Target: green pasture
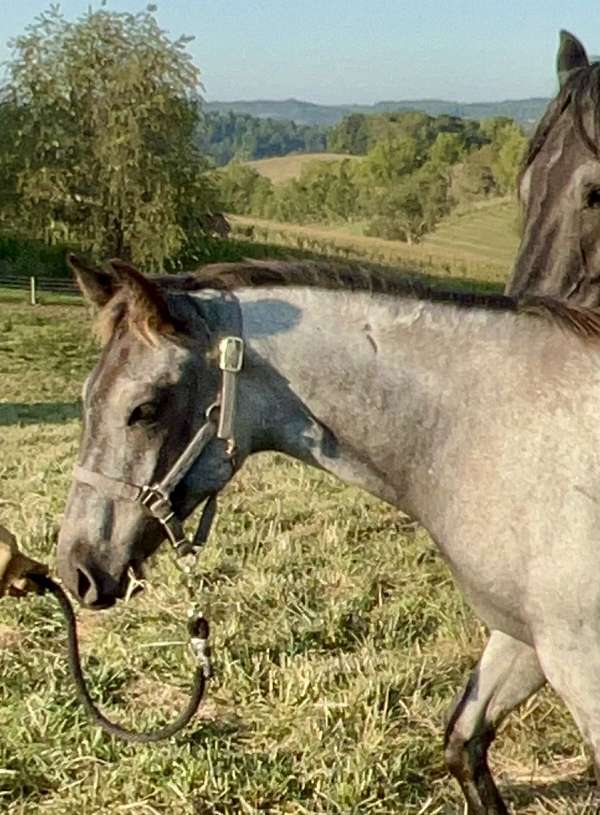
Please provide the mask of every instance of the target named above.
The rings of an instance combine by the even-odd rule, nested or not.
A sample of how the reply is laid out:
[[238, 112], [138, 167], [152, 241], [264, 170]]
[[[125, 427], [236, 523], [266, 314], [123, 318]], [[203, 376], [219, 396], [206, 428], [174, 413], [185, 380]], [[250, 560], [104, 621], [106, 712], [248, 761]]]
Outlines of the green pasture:
[[[482, 647], [486, 634], [454, 588], [448, 572], [424, 531], [391, 507], [281, 456], [264, 455], [251, 462], [225, 491], [217, 523], [203, 559], [198, 592], [213, 630], [216, 676], [194, 725], [171, 742], [150, 746], [127, 746], [91, 727], [76, 702], [66, 666], [63, 620], [52, 598], [5, 599], [0, 602], [0, 811], [16, 815], [232, 815], [258, 813], [297, 815], [459, 815], [462, 801], [441, 760], [445, 712]], [[0, 520], [15, 532], [26, 551], [53, 562], [53, 553], [78, 446], [81, 385], [98, 352], [91, 338], [87, 307], [0, 304]], [[185, 603], [167, 551], [151, 564], [146, 592], [106, 613], [81, 612], [79, 620], [87, 671], [106, 710], [133, 726], [152, 725], [175, 712], [184, 700], [192, 668], [183, 648]], [[592, 814], [590, 776], [578, 733], [556, 697], [545, 691], [509, 719], [491, 755], [504, 795], [520, 815]]]
[[507, 199], [495, 199], [451, 214], [419, 243], [411, 244], [363, 235], [364, 223], [328, 225], [283, 223], [249, 216], [230, 216], [235, 236], [242, 239], [246, 236], [253, 240], [325, 256], [340, 256], [347, 259], [360, 260], [401, 268], [414, 268], [454, 282], [468, 281], [472, 284], [486, 284], [503, 287], [512, 267], [518, 244], [518, 207], [514, 201]]

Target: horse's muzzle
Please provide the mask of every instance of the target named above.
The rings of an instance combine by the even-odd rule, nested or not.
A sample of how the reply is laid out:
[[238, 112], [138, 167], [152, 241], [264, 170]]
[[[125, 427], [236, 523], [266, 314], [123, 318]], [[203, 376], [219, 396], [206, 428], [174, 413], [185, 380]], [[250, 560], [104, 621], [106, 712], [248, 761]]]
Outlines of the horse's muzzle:
[[80, 603], [88, 609], [100, 610], [112, 607], [117, 600], [141, 590], [141, 585], [137, 585], [130, 592], [131, 570], [136, 577], [141, 577], [141, 568], [128, 562], [114, 570], [106, 568], [94, 555], [94, 547], [82, 542], [76, 542], [62, 558], [59, 554], [58, 570], [63, 583]]

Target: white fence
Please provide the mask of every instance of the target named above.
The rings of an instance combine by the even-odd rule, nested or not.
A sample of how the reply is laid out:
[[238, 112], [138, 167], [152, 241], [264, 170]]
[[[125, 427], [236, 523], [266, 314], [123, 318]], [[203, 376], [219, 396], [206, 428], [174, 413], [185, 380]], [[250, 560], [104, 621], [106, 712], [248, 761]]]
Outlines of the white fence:
[[40, 276], [32, 276], [28, 277], [24, 276], [0, 274], [0, 289], [22, 290], [30, 303], [35, 306], [38, 303], [39, 295], [47, 293], [80, 296], [79, 290], [74, 282], [68, 279], [56, 278], [51, 278]]

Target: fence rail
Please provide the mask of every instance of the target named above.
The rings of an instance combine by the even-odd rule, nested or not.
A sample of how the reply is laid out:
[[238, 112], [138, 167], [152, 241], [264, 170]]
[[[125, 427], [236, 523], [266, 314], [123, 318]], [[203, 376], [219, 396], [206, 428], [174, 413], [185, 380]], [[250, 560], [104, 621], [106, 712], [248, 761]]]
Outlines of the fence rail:
[[68, 279], [54, 278], [39, 276], [24, 276], [5, 274], [0, 274], [0, 289], [21, 290], [27, 293], [29, 301], [32, 305], [38, 304], [38, 295], [47, 293], [80, 296], [80, 291], [74, 282]]

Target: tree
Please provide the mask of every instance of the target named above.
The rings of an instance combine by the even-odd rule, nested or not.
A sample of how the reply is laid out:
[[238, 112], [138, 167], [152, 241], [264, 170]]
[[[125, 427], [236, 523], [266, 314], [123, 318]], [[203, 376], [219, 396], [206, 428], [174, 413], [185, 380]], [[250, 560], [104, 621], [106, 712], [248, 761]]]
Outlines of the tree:
[[330, 130], [327, 141], [328, 151], [336, 153], [343, 153], [359, 155], [367, 153], [369, 136], [368, 123], [367, 117], [363, 114], [351, 114], [343, 119], [339, 124]]
[[498, 142], [502, 138], [501, 133], [507, 129], [515, 126], [514, 120], [505, 116], [498, 116], [481, 120], [480, 125], [481, 132], [488, 142]]
[[491, 163], [496, 188], [502, 195], [514, 191], [519, 170], [528, 142], [520, 126], [511, 119], [504, 117], [497, 117], [492, 119], [482, 120], [481, 125], [481, 131], [486, 137], [494, 154], [494, 159]]
[[460, 135], [456, 133], [446, 132], [439, 132], [429, 151], [429, 160], [436, 165], [441, 167], [448, 168], [459, 161], [465, 152], [464, 143]]
[[423, 165], [412, 177], [413, 184], [417, 194], [423, 215], [421, 227], [421, 234], [432, 231], [441, 218], [449, 212], [451, 207], [451, 200], [449, 194], [450, 183], [447, 165], [439, 164], [430, 160]]
[[497, 158], [493, 165], [494, 176], [499, 190], [504, 193], [514, 192], [518, 175], [528, 142], [518, 126], [514, 125], [502, 132], [502, 138], [499, 148]]
[[17, 220], [18, 204], [17, 182], [19, 171], [21, 167], [20, 155], [14, 151], [14, 146], [18, 139], [20, 130], [22, 126], [22, 112], [13, 104], [6, 101], [0, 103], [0, 225], [10, 227]]
[[187, 37], [172, 42], [156, 23], [153, 5], [138, 14], [91, 10], [73, 22], [67, 21], [56, 6], [52, 6], [11, 43], [15, 53], [10, 65], [6, 99], [22, 112], [22, 125], [14, 144], [14, 155], [23, 157], [17, 177], [20, 222], [30, 235], [48, 240], [73, 243], [97, 255], [115, 254], [132, 258], [136, 263], [156, 269], [198, 240], [202, 234], [201, 216], [211, 209], [214, 194], [205, 172], [208, 164], [193, 142], [199, 114], [199, 74], [186, 50]]
[[342, 161], [327, 163], [332, 181], [326, 195], [326, 206], [329, 216], [349, 220], [356, 214], [358, 191], [355, 184], [351, 161], [347, 159]]
[[220, 204], [225, 211], [236, 214], [248, 214], [263, 215], [268, 202], [273, 193], [273, 186], [269, 179], [261, 175], [253, 168], [237, 162], [233, 162], [223, 169], [214, 172], [220, 200]]
[[492, 167], [496, 159], [496, 155], [491, 145], [486, 145], [468, 154], [463, 162], [453, 166], [451, 180], [451, 197], [459, 204], [468, 203], [478, 199], [484, 199], [497, 194], [498, 190]]
[[403, 135], [403, 137], [381, 141], [370, 151], [365, 161], [368, 170], [375, 182], [381, 184], [389, 184], [416, 170], [421, 162], [417, 141], [412, 137]]
[[417, 241], [427, 230], [426, 218], [424, 213], [417, 186], [410, 177], [398, 184], [379, 191], [377, 198], [376, 208], [378, 213], [370, 222], [365, 234], [381, 237], [392, 240], [401, 240], [410, 244]]

